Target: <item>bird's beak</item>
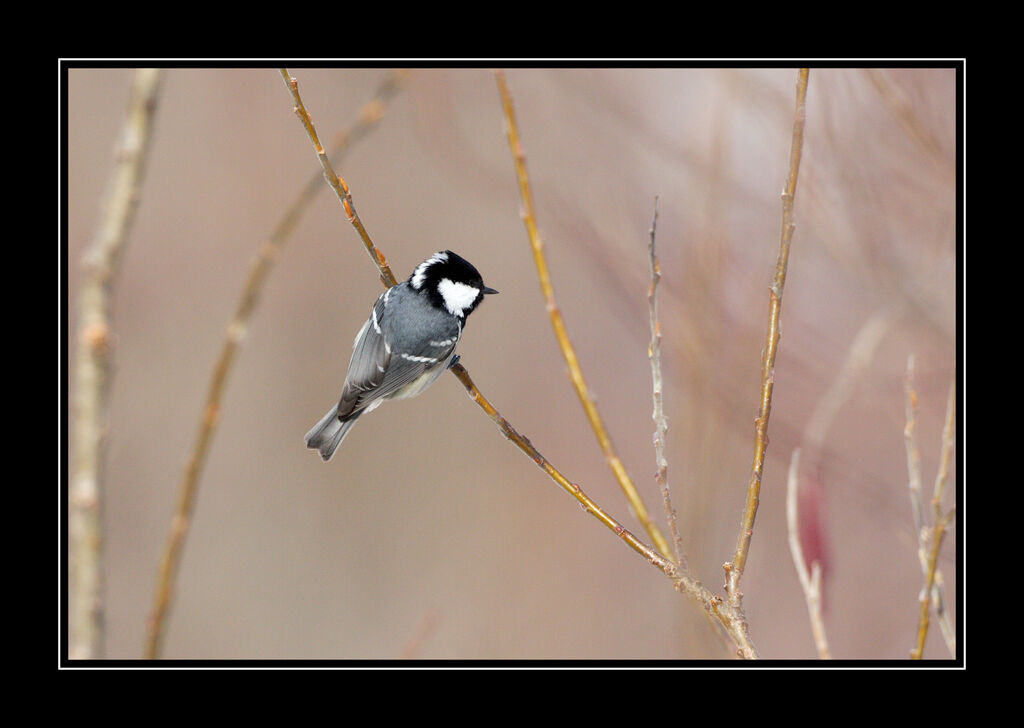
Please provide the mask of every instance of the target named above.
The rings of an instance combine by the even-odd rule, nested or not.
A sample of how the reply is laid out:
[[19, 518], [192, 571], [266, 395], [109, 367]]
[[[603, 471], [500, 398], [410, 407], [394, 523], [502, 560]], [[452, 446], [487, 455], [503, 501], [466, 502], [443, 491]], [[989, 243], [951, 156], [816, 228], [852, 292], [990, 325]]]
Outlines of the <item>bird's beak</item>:
[[490, 287], [489, 287], [484, 287], [482, 290], [483, 294], [496, 294], [500, 292]]

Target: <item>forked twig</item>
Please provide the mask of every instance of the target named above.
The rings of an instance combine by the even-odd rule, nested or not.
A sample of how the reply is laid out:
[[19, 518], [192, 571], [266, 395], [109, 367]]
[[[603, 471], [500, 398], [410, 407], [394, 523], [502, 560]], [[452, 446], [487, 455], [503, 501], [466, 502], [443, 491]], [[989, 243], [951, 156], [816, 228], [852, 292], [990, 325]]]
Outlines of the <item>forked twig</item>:
[[747, 559], [758, 505], [761, 481], [768, 442], [767, 431], [771, 409], [774, 379], [774, 369], [780, 335], [780, 322], [782, 298], [786, 279], [791, 241], [795, 227], [793, 213], [793, 208], [802, 151], [806, 110], [805, 106], [809, 69], [800, 68], [796, 90], [796, 100], [788, 177], [782, 197], [783, 207], [781, 239], [774, 280], [770, 290], [769, 322], [762, 362], [760, 411], [755, 421], [755, 452], [735, 554], [732, 561], [725, 564], [727, 593], [730, 603], [738, 609], [742, 600], [739, 584]]
[[555, 297], [541, 238], [537, 226], [532, 193], [526, 168], [525, 157], [519, 137], [512, 98], [501, 70], [496, 70], [495, 74], [505, 116], [505, 129], [514, 160], [523, 208], [522, 216], [531, 246], [541, 289], [556, 338], [568, 367], [569, 375], [605, 458], [639, 521], [648, 533], [658, 550], [666, 556], [671, 552], [668, 543], [654, 522], [612, 444], [606, 428], [585, 380]]

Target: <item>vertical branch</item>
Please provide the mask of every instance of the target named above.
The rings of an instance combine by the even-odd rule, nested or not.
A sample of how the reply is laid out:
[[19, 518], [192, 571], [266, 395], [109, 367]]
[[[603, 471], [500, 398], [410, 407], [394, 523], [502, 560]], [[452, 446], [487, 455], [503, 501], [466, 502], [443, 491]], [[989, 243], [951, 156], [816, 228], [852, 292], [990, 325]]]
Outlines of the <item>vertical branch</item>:
[[650, 229], [649, 256], [651, 275], [651, 282], [648, 293], [648, 299], [650, 315], [651, 341], [648, 352], [652, 371], [653, 411], [652, 415], [656, 428], [654, 438], [656, 469], [655, 479], [661, 491], [670, 531], [674, 541], [676, 563], [685, 571], [686, 565], [682, 543], [678, 529], [675, 509], [672, 506], [667, 480], [668, 463], [664, 455], [665, 436], [667, 424], [663, 409], [663, 385], [660, 354], [661, 330], [658, 309], [657, 288], [661, 278], [660, 265], [656, 255], [657, 196], [655, 198], [654, 213]]
[[[953, 512], [942, 514], [942, 495], [948, 474], [953, 447], [952, 432], [955, 415], [955, 379], [950, 388], [942, 438], [942, 447], [938, 472], [932, 501], [935, 527], [929, 526], [926, 521], [927, 512], [922, 501], [921, 486], [920, 457], [914, 436], [916, 425], [917, 395], [913, 385], [914, 359], [912, 354], [908, 359], [907, 370], [905, 378], [906, 422], [904, 432], [908, 463], [909, 489], [915, 528], [919, 563], [926, 582], [920, 598], [934, 609], [950, 656], [956, 657], [956, 637], [944, 601], [942, 572], [937, 567], [938, 549]], [[918, 642], [911, 653], [912, 659], [920, 659], [929, 625], [928, 613], [924, 613], [919, 620]]]
[[[915, 358], [911, 354], [908, 358], [904, 383], [905, 397], [905, 419], [904, 438], [908, 469], [908, 484], [916, 536], [920, 540], [925, 524], [924, 510], [921, 498], [921, 484], [920, 455], [914, 435], [916, 427], [917, 397], [913, 382]], [[925, 563], [925, 557], [921, 551], [922, 568]]]
[[666, 556], [670, 551], [668, 543], [650, 517], [646, 507], [615, 450], [585, 380], [555, 297], [541, 238], [537, 227], [533, 199], [522, 146], [519, 138], [513, 103], [503, 72], [498, 69], [495, 74], [504, 112], [507, 137], [513, 157], [523, 205], [523, 219], [531, 246], [540, 285], [554, 332], [569, 370], [571, 380], [604, 455], [638, 520], [648, 533], [659, 551]]
[[747, 559], [758, 505], [762, 474], [768, 441], [767, 430], [771, 409], [774, 378], [774, 368], [780, 334], [779, 324], [791, 242], [795, 227], [793, 212], [794, 200], [801, 157], [806, 113], [805, 103], [809, 69], [803, 68], [799, 71], [796, 92], [796, 100], [788, 177], [782, 197], [783, 207], [781, 239], [774, 280], [770, 290], [769, 322], [762, 362], [762, 379], [760, 411], [755, 421], [755, 452], [743, 515], [733, 562], [725, 564], [727, 593], [731, 604], [738, 608], [741, 602], [739, 584]]
[[799, 528], [797, 502], [798, 481], [800, 450], [796, 448], [793, 452], [787, 482], [786, 508], [789, 546], [794, 563], [804, 593], [816, 648], [821, 659], [830, 659], [830, 653], [821, 612], [821, 566], [816, 560], [812, 565], [812, 573], [808, 573], [807, 567], [799, 537]]
[[134, 76], [128, 110], [114, 153], [114, 165], [97, 231], [84, 258], [84, 276], [80, 291], [78, 335], [74, 376], [73, 433], [74, 462], [69, 490], [69, 573], [70, 630], [69, 657], [75, 660], [103, 657], [102, 530], [106, 417], [112, 372], [111, 300], [120, 262], [139, 200], [139, 190], [144, 175], [152, 134], [152, 121], [161, 76], [158, 69], [138, 69]]
[[929, 617], [932, 600], [931, 596], [936, 585], [937, 564], [942, 543], [946, 530], [954, 515], [955, 511], [951, 510], [937, 520], [934, 528], [930, 529], [932, 543], [926, 569], [925, 584], [920, 594], [920, 613], [916, 645], [911, 651], [910, 658], [917, 660], [922, 659], [923, 651], [929, 627]]
[[947, 401], [947, 407], [942, 436], [942, 445], [940, 455], [939, 467], [936, 478], [931, 503], [936, 520], [942, 517], [942, 504], [945, 486], [948, 479], [953, 449], [953, 432], [955, 416], [956, 396], [955, 372], [954, 379], [950, 386]]

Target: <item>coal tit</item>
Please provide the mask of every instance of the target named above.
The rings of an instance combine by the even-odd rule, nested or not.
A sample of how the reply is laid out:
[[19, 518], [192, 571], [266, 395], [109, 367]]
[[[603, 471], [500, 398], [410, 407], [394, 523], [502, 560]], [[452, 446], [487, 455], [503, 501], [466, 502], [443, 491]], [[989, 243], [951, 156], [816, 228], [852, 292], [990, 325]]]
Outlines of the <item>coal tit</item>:
[[369, 318], [356, 336], [345, 382], [339, 401], [305, 436], [306, 447], [318, 450], [323, 461], [329, 460], [358, 418], [374, 409], [387, 399], [404, 399], [418, 395], [437, 379], [451, 364], [468, 315], [479, 305], [485, 295], [498, 292], [485, 286], [477, 269], [457, 254], [447, 250], [438, 252], [417, 266], [409, 279], [388, 289], [377, 300]]

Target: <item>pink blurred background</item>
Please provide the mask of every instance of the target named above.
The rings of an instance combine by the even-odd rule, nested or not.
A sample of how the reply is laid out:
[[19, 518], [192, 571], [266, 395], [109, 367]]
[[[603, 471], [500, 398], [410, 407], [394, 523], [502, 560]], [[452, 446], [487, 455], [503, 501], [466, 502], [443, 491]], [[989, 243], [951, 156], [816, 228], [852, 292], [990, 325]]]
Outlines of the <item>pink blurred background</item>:
[[[336, 197], [325, 188], [277, 259], [231, 376], [181, 567], [163, 653], [167, 658], [512, 659], [663, 659], [728, 657], [695, 606], [510, 445], [449, 375], [417, 400], [390, 404], [363, 419], [328, 465], [303, 447], [302, 436], [339, 394], [353, 338], [382, 288]], [[666, 530], [654, 469], [648, 310], [648, 231], [657, 194], [669, 478], [690, 565], [710, 589], [722, 594], [722, 563], [732, 558], [751, 466], [770, 285], [777, 255], [793, 116], [796, 69], [511, 69], [507, 71], [559, 305], [612, 438], [648, 507]], [[956, 350], [956, 75], [953, 69], [893, 69], [880, 72], [903, 105], [860, 68], [811, 70], [804, 147], [760, 509], [742, 587], [753, 640], [763, 658], [815, 658], [807, 612], [785, 537], [785, 480], [792, 448], [803, 446], [803, 473], [820, 485], [814, 497], [827, 570], [825, 622], [834, 658], [904, 659], [914, 641], [921, 583], [907, 487], [902, 380], [909, 353], [917, 361], [918, 435], [926, 493], [930, 495]], [[107, 657], [140, 658], [156, 572], [215, 358], [255, 253], [318, 163], [277, 69], [189, 69], [165, 70], [149, 167], [116, 290], [113, 322], [116, 338], [105, 505]], [[350, 186], [360, 217], [400, 278], [436, 249], [451, 248], [472, 261], [500, 293], [473, 315], [459, 352], [479, 388], [548, 459], [645, 541], [604, 460], [566, 375], [538, 287], [492, 70], [415, 68], [376, 129], [334, 164]], [[133, 71], [74, 68], [68, 74], [69, 343], [76, 335], [80, 258], [94, 231]], [[323, 140], [351, 124], [390, 69], [291, 69]], [[881, 334], [817, 449], [808, 445], [808, 423], [837, 378], [862, 325], [880, 320]], [[956, 611], [955, 526], [941, 560], [951, 610]], [[949, 657], [934, 621], [924, 656]]]

